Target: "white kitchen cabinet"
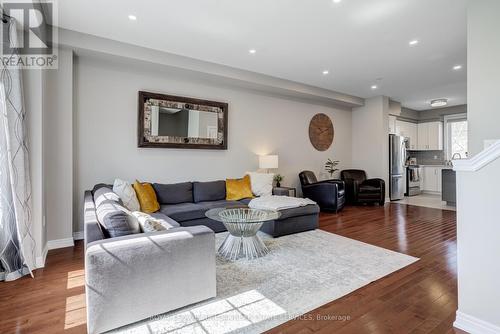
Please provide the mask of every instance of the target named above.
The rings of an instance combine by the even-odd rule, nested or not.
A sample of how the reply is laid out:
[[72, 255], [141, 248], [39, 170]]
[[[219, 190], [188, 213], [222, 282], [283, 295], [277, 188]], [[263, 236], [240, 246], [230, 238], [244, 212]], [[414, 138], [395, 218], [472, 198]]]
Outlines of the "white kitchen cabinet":
[[409, 149], [411, 150], [415, 150], [417, 149], [418, 141], [418, 133], [417, 124], [407, 122], [408, 135], [407, 136], [409, 139]]
[[440, 193], [442, 188], [442, 172], [443, 166], [423, 166], [422, 181], [421, 185], [423, 191], [428, 192]]
[[442, 122], [429, 122], [428, 124], [429, 132], [428, 141], [428, 145], [430, 150], [443, 150], [443, 126]]
[[428, 128], [427, 123], [421, 123], [420, 125], [419, 123], [417, 127], [418, 131], [418, 140], [417, 149], [420, 150], [427, 150], [428, 142]]
[[409, 149], [411, 150], [415, 150], [417, 149], [418, 141], [418, 135], [417, 124], [409, 122], [398, 120], [396, 122], [396, 133], [401, 136], [408, 138], [409, 142]]
[[419, 123], [417, 127], [418, 129], [418, 139], [417, 150], [443, 150], [443, 126], [442, 122], [433, 122]]
[[389, 116], [389, 133], [392, 134], [397, 134], [396, 125], [396, 116], [390, 115]]

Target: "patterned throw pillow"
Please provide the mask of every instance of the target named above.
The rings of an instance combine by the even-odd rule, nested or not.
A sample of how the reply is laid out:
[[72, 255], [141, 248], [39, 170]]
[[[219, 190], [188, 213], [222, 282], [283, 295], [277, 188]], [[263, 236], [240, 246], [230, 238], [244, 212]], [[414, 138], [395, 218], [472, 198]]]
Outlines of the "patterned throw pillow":
[[165, 231], [174, 227], [166, 221], [162, 219], [155, 218], [148, 214], [141, 212], [136, 211], [131, 213], [137, 220], [141, 228], [142, 232], [146, 233], [149, 232]]
[[160, 209], [160, 205], [158, 202], [155, 191], [150, 183], [141, 183], [137, 181], [132, 185], [135, 191], [139, 202], [141, 211], [147, 213], [154, 213]]
[[226, 179], [226, 200], [239, 200], [247, 198], [253, 198], [252, 188], [251, 190], [250, 176], [246, 174], [243, 178], [239, 179]]
[[140, 211], [140, 206], [135, 190], [129, 182], [119, 179], [115, 179], [113, 186], [113, 192], [117, 194], [121, 199], [125, 207], [126, 207], [131, 211]]

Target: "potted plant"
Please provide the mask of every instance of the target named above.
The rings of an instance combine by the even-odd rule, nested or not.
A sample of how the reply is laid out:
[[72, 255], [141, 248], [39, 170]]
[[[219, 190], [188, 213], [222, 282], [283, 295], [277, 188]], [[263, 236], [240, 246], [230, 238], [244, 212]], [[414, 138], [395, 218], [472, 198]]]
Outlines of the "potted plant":
[[282, 175], [278, 174], [276, 176], [275, 174], [274, 180], [276, 183], [276, 187], [280, 187], [281, 186], [280, 183], [283, 179], [284, 177]]
[[329, 158], [325, 164], [325, 171], [329, 173], [330, 174], [330, 178], [333, 178], [333, 174], [337, 171], [340, 170], [335, 167], [339, 164], [339, 161], [333, 161], [333, 160]]

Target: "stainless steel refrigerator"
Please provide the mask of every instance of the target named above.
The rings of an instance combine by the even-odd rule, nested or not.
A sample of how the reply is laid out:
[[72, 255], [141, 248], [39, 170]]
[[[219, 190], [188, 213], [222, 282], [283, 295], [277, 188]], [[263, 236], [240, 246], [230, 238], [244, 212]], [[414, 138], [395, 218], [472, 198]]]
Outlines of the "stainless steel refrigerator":
[[406, 155], [406, 141], [404, 137], [396, 135], [391, 134], [389, 137], [389, 188], [390, 200], [398, 200], [403, 199], [405, 191], [405, 177], [404, 177], [406, 170], [405, 171]]

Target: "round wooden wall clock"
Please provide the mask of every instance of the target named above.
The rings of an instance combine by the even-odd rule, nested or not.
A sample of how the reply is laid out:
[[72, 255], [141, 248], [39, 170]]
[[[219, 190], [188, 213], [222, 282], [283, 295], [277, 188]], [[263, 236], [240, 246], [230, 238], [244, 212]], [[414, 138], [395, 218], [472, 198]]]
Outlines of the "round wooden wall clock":
[[326, 114], [321, 113], [314, 115], [311, 120], [309, 126], [309, 137], [312, 145], [319, 151], [325, 151], [330, 147], [333, 142], [334, 136], [334, 129], [333, 124], [330, 118]]

